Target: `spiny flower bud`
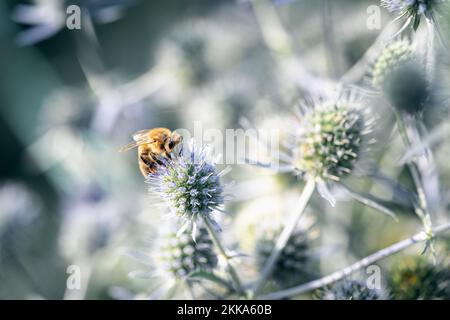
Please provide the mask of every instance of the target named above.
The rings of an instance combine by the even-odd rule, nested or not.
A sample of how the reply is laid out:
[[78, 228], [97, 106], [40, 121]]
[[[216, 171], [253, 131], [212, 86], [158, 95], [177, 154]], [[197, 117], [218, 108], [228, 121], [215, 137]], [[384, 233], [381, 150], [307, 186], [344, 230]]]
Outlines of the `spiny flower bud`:
[[[257, 211], [250, 210], [241, 212], [236, 219], [236, 223], [240, 248], [249, 253], [254, 257], [254, 266], [256, 270], [261, 271], [270, 255], [283, 228], [283, 216], [280, 212], [280, 208], [272, 208], [266, 200], [261, 203], [267, 207]], [[299, 284], [299, 283], [310, 280], [316, 276], [317, 264], [312, 249], [314, 240], [318, 237], [318, 232], [314, 227], [314, 221], [311, 219], [306, 219], [296, 229], [283, 250], [275, 266], [271, 275], [271, 279], [279, 286], [283, 288]]]
[[224, 204], [223, 187], [220, 181], [220, 177], [226, 171], [217, 172], [214, 163], [207, 161], [207, 149], [197, 150], [193, 144], [186, 153], [182, 152], [174, 155], [172, 159], [162, 159], [163, 165], [159, 166], [157, 171], [148, 176], [147, 181], [150, 186], [150, 191], [154, 192], [168, 207], [173, 215], [178, 218], [181, 222], [182, 227], [179, 231], [179, 235], [192, 225], [192, 234], [195, 239], [196, 227], [196, 221], [200, 218], [208, 218], [218, 229], [218, 226], [212, 218], [212, 213], [217, 210]]
[[429, 96], [429, 85], [426, 78], [425, 71], [414, 51], [411, 44], [406, 40], [399, 40], [386, 47], [381, 53], [374, 65], [372, 73], [372, 85], [377, 89], [382, 90], [393, 107], [400, 111], [412, 114], [419, 112], [424, 108], [425, 103]]
[[388, 76], [391, 73], [396, 69], [397, 69], [406, 62], [413, 60], [413, 51], [410, 43], [406, 40], [399, 40], [387, 46], [381, 53], [375, 63], [373, 67], [372, 76], [372, 83], [374, 87], [379, 89], [383, 87]]
[[422, 257], [410, 258], [402, 260], [395, 264], [390, 274], [389, 283], [393, 298], [398, 299], [405, 299], [409, 300], [414, 299], [450, 299], [450, 268], [448, 263], [442, 263], [435, 265]]
[[402, 65], [393, 71], [386, 80], [384, 88], [384, 92], [393, 107], [400, 111], [410, 114], [415, 114], [423, 111], [430, 94], [429, 89], [429, 85], [426, 78], [425, 71], [420, 65], [411, 61]]
[[[312, 258], [311, 247], [311, 240], [307, 230], [299, 230], [295, 231], [282, 251], [270, 277], [281, 287], [289, 287], [310, 280], [315, 277]], [[261, 271], [275, 246], [278, 237], [282, 230], [281, 226], [262, 233], [260, 237], [257, 241], [255, 253], [258, 267]]]
[[195, 271], [210, 271], [216, 267], [218, 260], [214, 250], [213, 243], [207, 231], [204, 227], [199, 227], [198, 234], [195, 242], [188, 234], [184, 234], [177, 236], [176, 231], [170, 231], [161, 236], [157, 245], [155, 257], [155, 263], [158, 269], [171, 276], [177, 279], [183, 278]]
[[316, 298], [322, 300], [380, 300], [387, 299], [386, 295], [382, 290], [370, 289], [365, 282], [359, 280], [349, 279], [345, 279], [335, 283], [327, 288], [316, 291]]
[[332, 102], [324, 102], [316, 104], [313, 108], [307, 109], [300, 120], [300, 133], [298, 137], [297, 145], [294, 149], [294, 160], [293, 165], [301, 174], [318, 179], [338, 181], [343, 177], [351, 173], [354, 168], [356, 162], [360, 156], [364, 135], [370, 132], [366, 126], [362, 112], [349, 102]]

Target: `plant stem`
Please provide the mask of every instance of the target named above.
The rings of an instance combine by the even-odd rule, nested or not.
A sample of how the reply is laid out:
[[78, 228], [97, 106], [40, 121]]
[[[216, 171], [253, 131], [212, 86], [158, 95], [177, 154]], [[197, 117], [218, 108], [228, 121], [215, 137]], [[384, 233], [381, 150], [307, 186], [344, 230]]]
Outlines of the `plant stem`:
[[189, 298], [192, 300], [197, 300], [195, 295], [194, 293], [193, 284], [188, 281], [186, 281], [186, 285]]
[[[426, 195], [422, 183], [421, 178], [420, 171], [415, 161], [411, 161], [407, 164], [411, 174], [418, 198], [418, 203], [415, 207], [415, 211], [418, 216], [421, 220], [424, 226], [425, 230], [429, 237], [432, 237], [431, 222]], [[409, 149], [413, 146], [408, 135], [407, 128], [404, 121], [403, 116], [396, 111], [397, 124], [400, 135], [401, 136], [406, 147]]]
[[340, 73], [340, 67], [341, 57], [338, 51], [336, 43], [336, 39], [334, 31], [332, 9], [331, 0], [322, 0], [322, 28], [324, 41], [325, 53], [327, 64], [328, 71], [332, 78], [336, 78]]
[[226, 264], [229, 273], [234, 283], [236, 289], [240, 294], [244, 293], [244, 290], [238, 275], [236, 271], [230, 262], [231, 258], [229, 257], [218, 236], [209, 218], [204, 216], [203, 218], [206, 227], [218, 252], [218, 254], [222, 257]]
[[[299, 295], [325, 286], [337, 281], [353, 273], [378, 261], [401, 251], [419, 242], [427, 241], [428, 237], [426, 233], [422, 231], [409, 238], [396, 243], [377, 252], [364, 258], [349, 266], [319, 279], [288, 289], [272, 293], [257, 298], [260, 299], [272, 300], [286, 298]], [[432, 230], [436, 236], [437, 235], [450, 229], [450, 222], [439, 226]]]
[[435, 28], [431, 18], [427, 17], [426, 19], [427, 27], [427, 39], [426, 62], [426, 71], [427, 79], [430, 85], [432, 83], [434, 79], [435, 63], [435, 49], [434, 51]]
[[297, 225], [300, 220], [311, 197], [315, 189], [315, 182], [314, 178], [309, 178], [306, 183], [303, 191], [298, 202], [297, 209], [287, 222], [278, 239], [270, 255], [265, 264], [261, 273], [260, 277], [254, 285], [253, 289], [252, 296], [256, 295], [271, 274], [276, 263], [289, 240]]

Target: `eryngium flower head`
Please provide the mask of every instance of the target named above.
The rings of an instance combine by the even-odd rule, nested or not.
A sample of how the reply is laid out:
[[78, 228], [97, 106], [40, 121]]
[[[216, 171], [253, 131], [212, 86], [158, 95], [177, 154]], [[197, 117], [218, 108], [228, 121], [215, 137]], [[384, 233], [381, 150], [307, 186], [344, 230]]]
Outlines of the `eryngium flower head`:
[[293, 167], [304, 176], [326, 181], [331, 180], [338, 181], [352, 172], [358, 159], [360, 158], [365, 140], [365, 136], [371, 131], [372, 121], [368, 120], [362, 110], [358, 108], [353, 102], [347, 100], [337, 101], [314, 102], [314, 106], [305, 108], [303, 113], [300, 118], [299, 132], [296, 144], [293, 148], [294, 152]]
[[161, 236], [157, 243], [157, 247], [155, 251], [155, 265], [160, 272], [167, 274], [175, 279], [182, 279], [195, 271], [211, 271], [216, 267], [218, 260], [214, 250], [213, 243], [207, 230], [203, 227], [199, 227], [197, 236], [195, 241], [187, 234], [182, 234], [178, 236], [174, 230], [170, 230]]
[[419, 113], [425, 110], [426, 103], [430, 97], [430, 89], [429, 84], [426, 78], [425, 71], [422, 66], [416, 63], [410, 62], [404, 64], [390, 73], [385, 82], [384, 93], [389, 100], [391, 105], [397, 110], [411, 114]]
[[155, 173], [150, 174], [147, 179], [150, 186], [150, 191], [155, 193], [168, 207], [173, 215], [181, 222], [180, 234], [192, 225], [192, 234], [195, 239], [196, 232], [196, 221], [200, 218], [208, 219], [219, 229], [217, 224], [212, 217], [213, 212], [221, 209], [224, 203], [224, 198], [223, 193], [224, 189], [220, 181], [220, 177], [226, 171], [218, 172], [214, 163], [207, 160], [207, 147], [199, 151], [192, 143], [189, 149], [185, 152], [180, 152], [174, 155], [172, 159], [160, 159], [164, 164], [159, 166]]
[[390, 73], [402, 66], [405, 62], [413, 60], [413, 50], [409, 41], [407, 40], [399, 40], [387, 46], [380, 54], [375, 63], [373, 67], [372, 74], [372, 83], [375, 88], [379, 89], [383, 88], [388, 77]]
[[425, 70], [409, 41], [405, 40], [399, 40], [389, 45], [383, 50], [373, 66], [372, 77], [372, 83], [373, 87], [382, 91], [393, 107], [402, 112], [413, 114], [417, 113], [423, 110], [426, 102], [429, 97], [429, 89], [430, 87], [426, 78]]
[[367, 284], [363, 281], [351, 279], [345, 279], [335, 283], [327, 288], [316, 291], [316, 298], [323, 300], [381, 300], [386, 299], [385, 295], [382, 290], [372, 289], [368, 288]]
[[444, 262], [435, 265], [422, 257], [415, 257], [404, 259], [395, 265], [391, 271], [389, 279], [389, 285], [394, 299], [405, 299], [407, 300], [416, 299], [420, 300], [425, 299], [450, 299], [450, 268], [449, 264]]
[[[313, 260], [311, 248], [311, 237], [307, 230], [301, 229], [297, 229], [289, 239], [287, 244], [282, 251], [270, 277], [281, 287], [289, 287], [313, 279], [316, 275], [313, 266]], [[259, 239], [257, 239], [255, 254], [257, 260], [257, 264], [260, 270], [262, 270], [273, 249], [282, 230], [281, 225], [277, 228], [272, 228], [266, 232], [261, 232]]]
[[[262, 207], [255, 202], [254, 205], [243, 211], [239, 214], [236, 220], [236, 235], [239, 240], [240, 249], [250, 254], [254, 257], [253, 265], [254, 271], [261, 271], [270, 255], [283, 228], [283, 221], [282, 206], [277, 203], [277, 198], [270, 198], [270, 202], [265, 199], [261, 202]], [[297, 226], [284, 249], [283, 249], [270, 277], [279, 287], [284, 288], [296, 285], [303, 282], [313, 279], [317, 276], [316, 271], [318, 268], [318, 261], [315, 257], [315, 252], [314, 243], [319, 234], [318, 229], [315, 229], [314, 219], [305, 219]], [[270, 205], [275, 202], [276, 205]]]

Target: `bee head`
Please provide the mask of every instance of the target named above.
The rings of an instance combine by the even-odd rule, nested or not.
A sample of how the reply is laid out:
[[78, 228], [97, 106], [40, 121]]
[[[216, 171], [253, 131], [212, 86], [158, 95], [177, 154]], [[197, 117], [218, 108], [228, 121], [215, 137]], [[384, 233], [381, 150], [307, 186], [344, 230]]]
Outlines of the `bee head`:
[[183, 138], [181, 135], [175, 132], [173, 132], [169, 138], [170, 139], [167, 139], [165, 144], [165, 148], [167, 152], [171, 152], [178, 144], [182, 142]]

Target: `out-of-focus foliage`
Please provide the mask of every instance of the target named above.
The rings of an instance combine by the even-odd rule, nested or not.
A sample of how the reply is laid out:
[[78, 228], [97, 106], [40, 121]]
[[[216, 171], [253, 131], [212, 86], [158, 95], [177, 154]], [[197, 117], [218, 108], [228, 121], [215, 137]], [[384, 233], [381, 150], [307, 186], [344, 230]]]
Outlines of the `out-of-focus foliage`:
[[436, 265], [429, 261], [421, 257], [408, 257], [402, 261], [399, 261], [394, 265], [389, 278], [389, 284], [391, 288], [393, 298], [400, 299], [450, 299], [450, 268], [447, 261], [443, 261]]

